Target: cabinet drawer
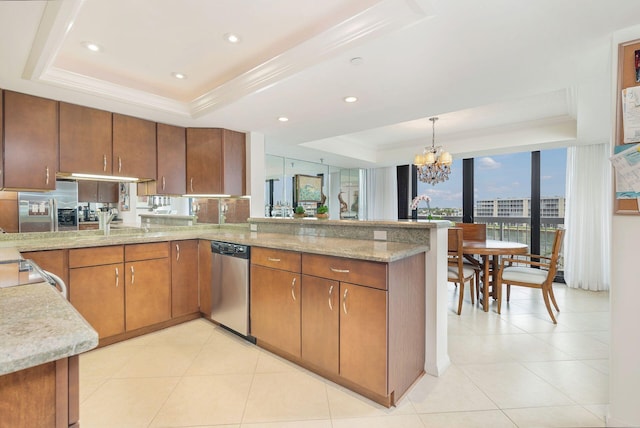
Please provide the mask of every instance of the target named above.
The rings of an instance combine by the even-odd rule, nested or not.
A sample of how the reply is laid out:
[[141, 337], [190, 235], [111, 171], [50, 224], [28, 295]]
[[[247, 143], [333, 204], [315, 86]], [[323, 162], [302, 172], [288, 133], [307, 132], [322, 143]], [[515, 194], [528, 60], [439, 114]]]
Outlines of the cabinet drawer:
[[125, 261], [134, 261], [164, 258], [169, 257], [169, 242], [160, 242], [158, 243], [132, 244], [125, 246]]
[[383, 290], [387, 290], [387, 264], [385, 263], [352, 259], [304, 253], [302, 256], [302, 273], [309, 275], [376, 288]]
[[69, 268], [75, 268], [119, 263], [123, 263], [123, 247], [121, 245], [117, 246], [95, 247], [77, 249], [73, 249], [69, 250]]
[[259, 265], [272, 268], [294, 272], [300, 272], [301, 266], [301, 253], [291, 251], [257, 247], [252, 247], [251, 252], [251, 263], [255, 265]]

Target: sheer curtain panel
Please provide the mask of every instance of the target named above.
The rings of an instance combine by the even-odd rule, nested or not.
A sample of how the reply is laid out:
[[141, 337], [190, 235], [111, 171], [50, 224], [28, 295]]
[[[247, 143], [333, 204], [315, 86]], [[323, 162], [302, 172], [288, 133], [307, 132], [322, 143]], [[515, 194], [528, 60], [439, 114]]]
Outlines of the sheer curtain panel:
[[367, 169], [367, 184], [366, 188], [367, 198], [367, 220], [398, 220], [397, 197], [397, 179], [395, 167], [386, 167], [384, 168]]
[[567, 156], [566, 199], [564, 257], [564, 278], [569, 287], [595, 291], [608, 290], [610, 278], [610, 239], [612, 184], [611, 186], [610, 144], [593, 145], [569, 147]]

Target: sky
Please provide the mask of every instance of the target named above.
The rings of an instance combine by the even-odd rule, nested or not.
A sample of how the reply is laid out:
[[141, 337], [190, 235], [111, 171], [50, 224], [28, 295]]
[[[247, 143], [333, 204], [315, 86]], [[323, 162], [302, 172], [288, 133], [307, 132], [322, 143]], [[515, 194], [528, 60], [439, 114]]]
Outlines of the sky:
[[[479, 157], [475, 159], [474, 168], [474, 199], [517, 198], [529, 197], [531, 184], [531, 152], [520, 152], [511, 154]], [[430, 208], [462, 208], [462, 159], [455, 159], [452, 166], [452, 172], [448, 181], [434, 185], [418, 182], [418, 195], [425, 193], [431, 197]], [[541, 197], [565, 196], [566, 154], [566, 149], [541, 150]]]

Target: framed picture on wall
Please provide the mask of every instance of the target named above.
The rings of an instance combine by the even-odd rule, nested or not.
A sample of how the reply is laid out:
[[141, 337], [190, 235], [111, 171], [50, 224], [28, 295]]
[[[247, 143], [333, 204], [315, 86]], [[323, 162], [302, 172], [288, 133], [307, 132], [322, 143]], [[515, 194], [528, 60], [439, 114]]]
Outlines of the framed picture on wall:
[[297, 202], [321, 202], [322, 198], [322, 177], [303, 175], [299, 174], [295, 176], [296, 190], [296, 198]]

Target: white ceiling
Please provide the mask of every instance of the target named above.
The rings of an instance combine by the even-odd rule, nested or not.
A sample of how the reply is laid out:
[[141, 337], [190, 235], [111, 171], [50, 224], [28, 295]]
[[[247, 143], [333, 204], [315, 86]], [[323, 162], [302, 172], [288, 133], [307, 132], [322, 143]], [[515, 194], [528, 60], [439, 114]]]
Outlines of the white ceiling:
[[[108, 0], [60, 0], [56, 1], [0, 1], [0, 87], [183, 126], [221, 127], [264, 134], [268, 153], [347, 167], [370, 167], [408, 163], [423, 146], [431, 144], [431, 123], [426, 119], [437, 114], [436, 144], [441, 144], [456, 157], [608, 141], [610, 128], [611, 33], [638, 23], [640, 1], [634, 0]], [[90, 52], [81, 45], [89, 40], [104, 47], [100, 53]], [[242, 42], [232, 45], [222, 38], [227, 33], [238, 33]], [[351, 105], [342, 101], [349, 94], [360, 99]], [[176, 80], [170, 73], [184, 72], [188, 79]], [[278, 122], [278, 116], [290, 117], [287, 123]]]

